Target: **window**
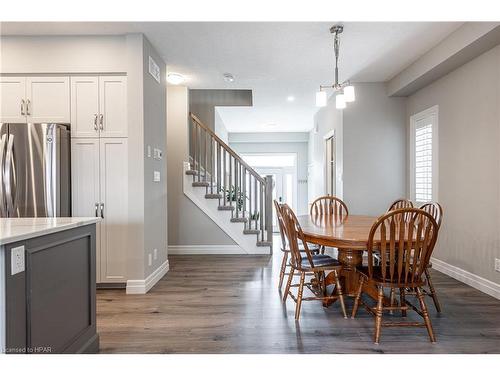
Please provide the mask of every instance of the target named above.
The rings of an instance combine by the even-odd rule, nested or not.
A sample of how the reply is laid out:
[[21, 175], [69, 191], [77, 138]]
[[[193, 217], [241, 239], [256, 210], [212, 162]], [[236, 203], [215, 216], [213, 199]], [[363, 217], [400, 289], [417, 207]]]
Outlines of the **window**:
[[417, 204], [438, 200], [437, 193], [438, 151], [437, 147], [438, 123], [438, 106], [433, 107], [410, 117], [411, 129], [411, 145], [410, 149], [411, 173], [411, 197]]

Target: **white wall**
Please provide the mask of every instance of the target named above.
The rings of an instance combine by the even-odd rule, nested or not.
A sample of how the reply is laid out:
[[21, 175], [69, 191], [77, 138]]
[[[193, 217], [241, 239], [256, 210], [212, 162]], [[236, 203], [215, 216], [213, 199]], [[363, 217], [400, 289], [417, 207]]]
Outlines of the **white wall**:
[[500, 273], [494, 271], [494, 260], [500, 256], [500, 111], [500, 45], [499, 45], [410, 96], [407, 102], [407, 110], [408, 130], [410, 116], [435, 105], [439, 105], [439, 195], [438, 200], [444, 208], [444, 217], [439, 239], [435, 251], [435, 258], [495, 283], [500, 285]]
[[334, 97], [330, 98], [328, 105], [317, 112], [314, 120], [317, 132], [313, 129], [310, 133], [309, 152], [310, 162], [313, 166], [310, 180], [310, 188], [315, 190], [310, 194], [310, 199], [324, 194], [324, 158], [324, 136], [334, 129], [336, 133], [337, 178], [336, 184], [337, 195], [345, 201], [351, 213], [377, 216], [385, 212], [390, 203], [396, 199], [405, 196], [406, 190], [405, 176], [406, 152], [405, 138], [406, 134], [405, 123], [405, 98], [387, 98], [384, 83], [356, 83], [356, 101], [348, 104], [347, 108], [341, 111], [336, 109]]

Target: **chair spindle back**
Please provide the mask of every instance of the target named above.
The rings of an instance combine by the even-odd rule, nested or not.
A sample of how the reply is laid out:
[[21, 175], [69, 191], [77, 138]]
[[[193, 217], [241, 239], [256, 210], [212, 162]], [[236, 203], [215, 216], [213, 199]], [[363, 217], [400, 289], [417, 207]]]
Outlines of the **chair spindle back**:
[[335, 222], [343, 222], [348, 216], [348, 209], [346, 204], [340, 199], [336, 197], [330, 196], [323, 196], [316, 199], [312, 204], [310, 210], [310, 215], [328, 215], [332, 216]]
[[422, 274], [426, 268], [435, 245], [439, 228], [434, 218], [426, 211], [415, 208], [404, 208], [391, 211], [379, 217], [370, 230], [367, 247], [368, 253], [368, 269], [369, 277], [373, 278], [375, 265], [377, 264], [374, 253], [380, 258], [380, 269], [382, 278], [389, 284], [411, 286], [421, 281]]

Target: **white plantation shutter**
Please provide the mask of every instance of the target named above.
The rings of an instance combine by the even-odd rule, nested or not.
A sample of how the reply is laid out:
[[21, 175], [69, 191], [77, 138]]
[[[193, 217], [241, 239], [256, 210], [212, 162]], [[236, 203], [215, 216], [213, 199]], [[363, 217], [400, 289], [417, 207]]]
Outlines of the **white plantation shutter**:
[[432, 144], [432, 124], [427, 122], [425, 119], [417, 122], [415, 129], [415, 198], [416, 202], [428, 202], [433, 199], [432, 194], [432, 159], [433, 155]]

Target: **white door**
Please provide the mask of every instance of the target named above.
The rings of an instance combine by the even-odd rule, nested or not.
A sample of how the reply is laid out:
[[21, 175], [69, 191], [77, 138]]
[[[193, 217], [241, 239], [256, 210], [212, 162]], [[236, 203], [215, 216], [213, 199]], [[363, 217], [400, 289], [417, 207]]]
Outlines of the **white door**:
[[70, 123], [70, 94], [69, 77], [26, 77], [27, 121], [33, 123], [53, 122], [58, 123]]
[[101, 137], [127, 137], [128, 130], [127, 119], [127, 79], [123, 76], [101, 76], [99, 79], [99, 95], [100, 109], [99, 126], [101, 130]]
[[71, 127], [72, 137], [92, 137], [99, 138], [98, 118], [99, 114], [99, 82], [98, 77], [71, 77]]
[[[81, 138], [73, 138], [71, 142], [72, 176], [72, 216], [91, 217], [99, 215], [100, 192], [99, 155], [99, 140], [90, 138], [85, 139]], [[100, 283], [100, 224], [96, 224], [96, 282]]]
[[101, 225], [101, 249], [100, 260], [101, 282], [126, 282], [127, 259], [128, 191], [128, 155], [127, 138], [100, 138], [100, 194], [102, 206], [100, 212], [103, 218]]
[[13, 123], [26, 123], [26, 118], [25, 110], [26, 102], [26, 81], [25, 77], [0, 77], [0, 122]]

